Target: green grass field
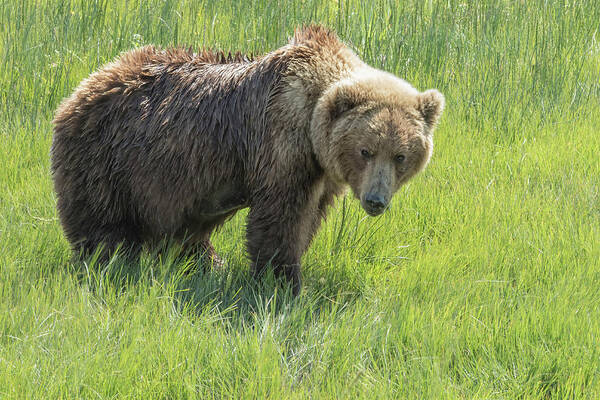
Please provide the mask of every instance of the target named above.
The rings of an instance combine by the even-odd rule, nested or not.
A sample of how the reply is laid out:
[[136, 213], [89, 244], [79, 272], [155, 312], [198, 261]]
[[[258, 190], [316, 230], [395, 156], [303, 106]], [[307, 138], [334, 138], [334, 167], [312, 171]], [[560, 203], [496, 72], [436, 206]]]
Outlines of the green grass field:
[[[0, 399], [228, 398], [503, 399], [600, 399], [600, 8], [596, 0], [376, 1], [214, 1], [0, 0]], [[429, 168], [397, 194], [391, 210], [379, 218], [368, 218], [354, 198], [341, 199], [303, 259], [305, 288], [296, 300], [270, 278], [260, 284], [250, 280], [244, 246], [244, 212], [237, 216], [216, 235], [215, 245], [229, 264], [225, 270], [186, 274], [193, 261], [180, 261], [170, 252], [144, 255], [140, 265], [127, 265], [117, 258], [107, 266], [73, 263], [56, 215], [49, 164], [53, 111], [84, 77], [123, 51], [144, 44], [206, 46], [263, 53], [283, 45], [295, 26], [312, 21], [330, 26], [370, 64], [398, 75], [422, 90], [434, 87], [445, 93], [448, 105], [436, 134], [434, 155]]]

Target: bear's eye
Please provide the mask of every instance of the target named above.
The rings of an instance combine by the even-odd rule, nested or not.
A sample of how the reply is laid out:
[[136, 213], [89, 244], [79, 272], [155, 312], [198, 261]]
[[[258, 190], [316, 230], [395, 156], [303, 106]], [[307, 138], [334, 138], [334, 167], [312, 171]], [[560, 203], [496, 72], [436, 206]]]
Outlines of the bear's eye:
[[372, 157], [372, 155], [368, 150], [364, 149], [361, 150], [361, 155], [365, 158], [367, 159]]
[[396, 162], [401, 163], [405, 160], [405, 156], [401, 154], [400, 154], [395, 157]]

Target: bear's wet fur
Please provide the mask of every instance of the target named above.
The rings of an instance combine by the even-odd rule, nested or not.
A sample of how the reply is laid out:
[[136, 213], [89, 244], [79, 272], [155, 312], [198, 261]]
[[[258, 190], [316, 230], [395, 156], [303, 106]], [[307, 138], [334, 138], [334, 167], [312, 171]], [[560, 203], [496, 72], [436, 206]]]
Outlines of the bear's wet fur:
[[377, 215], [387, 208], [394, 192], [428, 163], [433, 147], [432, 133], [444, 107], [444, 98], [436, 89], [420, 93], [405, 81], [364, 64], [334, 33], [320, 26], [300, 27], [287, 45], [256, 59], [204, 50], [198, 53], [177, 48], [162, 50], [151, 45], [125, 53], [87, 78], [60, 106], [55, 115], [51, 160], [60, 220], [67, 238], [77, 255], [88, 256], [101, 244], [103, 258], [122, 246], [135, 257], [144, 245], [152, 247], [166, 239], [181, 241], [186, 248], [217, 258], [209, 238], [212, 232], [240, 209], [250, 207], [247, 222], [247, 248], [255, 275], [260, 276], [267, 265], [279, 276], [287, 278], [297, 295], [301, 286], [300, 260], [334, 199], [349, 186], [369, 215]]

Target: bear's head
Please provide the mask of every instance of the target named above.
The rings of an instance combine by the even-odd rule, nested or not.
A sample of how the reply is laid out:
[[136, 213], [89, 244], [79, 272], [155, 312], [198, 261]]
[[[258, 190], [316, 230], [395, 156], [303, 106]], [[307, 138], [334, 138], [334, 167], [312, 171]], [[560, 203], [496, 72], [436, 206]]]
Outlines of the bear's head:
[[337, 182], [349, 185], [364, 209], [371, 216], [379, 215], [388, 208], [393, 194], [406, 182], [426, 166], [431, 156], [433, 148], [433, 131], [444, 108], [444, 96], [434, 88], [421, 93], [406, 82], [390, 74], [369, 67], [365, 67], [331, 86], [320, 97], [314, 109], [311, 124], [311, 135], [317, 158], [328, 175]]

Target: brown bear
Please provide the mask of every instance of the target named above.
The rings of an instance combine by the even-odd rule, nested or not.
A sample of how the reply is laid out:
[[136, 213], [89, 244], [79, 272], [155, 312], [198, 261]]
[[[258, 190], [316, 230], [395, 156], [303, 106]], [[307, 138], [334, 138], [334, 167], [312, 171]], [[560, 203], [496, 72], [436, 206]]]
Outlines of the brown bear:
[[247, 247], [255, 275], [260, 276], [267, 265], [290, 282], [296, 295], [301, 287], [300, 260], [335, 197], [348, 186], [371, 217], [386, 210], [395, 191], [429, 162], [433, 146], [432, 134], [444, 106], [444, 97], [435, 89], [421, 93], [403, 80], [367, 65], [330, 30], [314, 25], [297, 29], [289, 44], [256, 59], [204, 50], [198, 53], [177, 48], [163, 50], [150, 46], [127, 52], [83, 81], [71, 96], [62, 102], [56, 113], [51, 159], [59, 216], [67, 238], [78, 255], [87, 256], [102, 244], [102, 255], [107, 256], [121, 245], [136, 256], [144, 243], [151, 247], [168, 237], [217, 259], [210, 241], [211, 232], [239, 210], [249, 207], [247, 219]]

